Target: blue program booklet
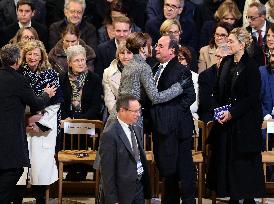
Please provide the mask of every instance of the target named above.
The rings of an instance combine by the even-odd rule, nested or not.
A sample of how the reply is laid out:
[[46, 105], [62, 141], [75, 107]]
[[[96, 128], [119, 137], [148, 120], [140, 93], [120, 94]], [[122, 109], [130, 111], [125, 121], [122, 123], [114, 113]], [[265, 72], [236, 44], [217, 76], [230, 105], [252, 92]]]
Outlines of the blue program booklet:
[[229, 105], [222, 106], [214, 109], [214, 118], [215, 120], [219, 120], [221, 116], [223, 113], [223, 112], [228, 111], [230, 111], [231, 107], [231, 104], [227, 104]]

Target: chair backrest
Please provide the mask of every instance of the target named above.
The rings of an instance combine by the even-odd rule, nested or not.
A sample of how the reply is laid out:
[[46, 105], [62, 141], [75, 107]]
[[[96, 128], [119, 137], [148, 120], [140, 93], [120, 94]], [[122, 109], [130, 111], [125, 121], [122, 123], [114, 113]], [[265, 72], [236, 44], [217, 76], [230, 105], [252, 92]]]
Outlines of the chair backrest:
[[[264, 133], [262, 134], [266, 134], [265, 139], [266, 137], [266, 145], [265, 143], [266, 148], [265, 146], [266, 151], [272, 151], [272, 149], [269, 150], [269, 134], [273, 134], [274, 132], [274, 119], [269, 119], [271, 120], [263, 121], [262, 125], [261, 129], [262, 127], [262, 130], [267, 130], [262, 132]], [[271, 146], [273, 146], [272, 144]]]
[[194, 151], [198, 151], [198, 140], [195, 138], [199, 138], [200, 135], [201, 137], [201, 149], [203, 153], [205, 150], [206, 133], [206, 125], [203, 121], [199, 120], [196, 120], [195, 118], [194, 123], [195, 128], [194, 133], [194, 141], [193, 143], [194, 147]]
[[[71, 126], [76, 128], [73, 128], [73, 134], [66, 133], [63, 131], [64, 135], [63, 144], [63, 150], [68, 149], [67, 146], [70, 146], [69, 150], [70, 149], [79, 149], [77, 150], [84, 149], [97, 150], [99, 145], [99, 137], [103, 131], [104, 127], [104, 123], [103, 122], [98, 120], [78, 119], [69, 119], [65, 120], [61, 120], [61, 128], [64, 130], [65, 127]], [[87, 134], [87, 130], [93, 129], [89, 127], [91, 127], [95, 128], [94, 134]]]

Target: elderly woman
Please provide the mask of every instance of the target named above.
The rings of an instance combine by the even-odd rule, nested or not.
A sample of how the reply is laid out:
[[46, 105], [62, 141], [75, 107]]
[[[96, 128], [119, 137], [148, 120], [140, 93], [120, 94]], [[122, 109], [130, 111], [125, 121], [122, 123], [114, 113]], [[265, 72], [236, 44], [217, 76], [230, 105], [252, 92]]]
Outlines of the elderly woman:
[[[181, 37], [183, 32], [181, 26], [180, 22], [178, 20], [174, 19], [166, 19], [162, 24], [160, 28], [160, 34], [162, 35], [166, 35], [171, 34], [177, 39], [179, 43], [182, 43], [182, 39]], [[193, 48], [189, 46], [185, 46], [190, 52], [192, 57], [192, 59], [190, 63], [188, 65], [190, 69], [191, 70], [197, 72], [197, 56], [196, 52]], [[181, 45], [183, 46], [185, 45]]]
[[105, 69], [103, 75], [103, 81], [102, 81], [104, 89], [104, 101], [109, 113], [110, 113], [116, 102], [118, 95], [118, 91], [120, 83], [121, 75], [123, 69], [125, 65], [127, 65], [129, 61], [133, 58], [133, 54], [126, 48], [125, 43], [120, 43], [117, 49], [116, 54], [116, 59], [113, 60], [108, 68]]
[[23, 27], [19, 29], [16, 34], [10, 41], [10, 43], [16, 43], [28, 41], [33, 40], [39, 40], [38, 34], [36, 30], [32, 27]]
[[200, 40], [200, 45], [201, 47], [207, 45], [212, 37], [212, 34], [214, 34], [214, 27], [215, 29], [217, 23], [222, 22], [228, 23], [229, 24], [233, 27], [235, 27], [239, 26], [242, 15], [238, 8], [236, 3], [233, 1], [224, 1], [219, 7], [215, 13], [214, 18], [215, 16], [215, 20], [213, 20], [205, 21], [201, 29]]
[[86, 61], [88, 69], [92, 71], [94, 70], [94, 60], [96, 56], [94, 50], [89, 46], [82, 40], [80, 38], [80, 32], [78, 28], [74, 25], [72, 24], [68, 24], [66, 28], [64, 30], [62, 34], [62, 37], [57, 43], [51, 50], [49, 53], [49, 60], [55, 70], [60, 73], [67, 73], [68, 69], [67, 56], [67, 51], [68, 47], [79, 44], [83, 46], [86, 50]]
[[[30, 183], [32, 184], [33, 192], [37, 204], [41, 204], [45, 202], [44, 196], [46, 186], [51, 184], [58, 180], [58, 172], [54, 156], [55, 154], [56, 139], [60, 129], [59, 127], [61, 116], [59, 111], [62, 100], [60, 90], [58, 87], [57, 94], [50, 101], [47, 107], [41, 112], [37, 112], [37, 110], [30, 110], [32, 117], [29, 118], [29, 123], [27, 129], [29, 130], [28, 137], [28, 144], [31, 167], [28, 173], [30, 177]], [[37, 40], [32, 40], [24, 44], [22, 52], [22, 63], [19, 71], [26, 77], [27, 77], [32, 88], [35, 94], [38, 96], [42, 94], [44, 89], [48, 84], [52, 86], [59, 87], [59, 83], [58, 73], [52, 69], [47, 56], [45, 48], [42, 42]], [[25, 184], [27, 172], [25, 168], [25, 172], [19, 181], [19, 185]], [[19, 200], [22, 200], [22, 196]]]
[[246, 50], [250, 45], [252, 41], [251, 35], [243, 28], [234, 28], [231, 32], [228, 38], [228, 47], [231, 55], [225, 57], [221, 63], [214, 95], [216, 102], [216, 108], [230, 104], [231, 107], [219, 112], [219, 116], [215, 114], [215, 120], [207, 142], [211, 145], [211, 155], [207, 177], [207, 181], [208, 187], [216, 192], [218, 197], [230, 197], [230, 203], [238, 204], [240, 199], [244, 199], [244, 204], [255, 204], [254, 197], [264, 197], [265, 189], [264, 178], [261, 154], [262, 148], [262, 135], [261, 131], [262, 117], [262, 113], [260, 101], [260, 93], [261, 83], [259, 69], [255, 65], [254, 61], [248, 54]]
[[[64, 96], [64, 101], [61, 105], [62, 115], [62, 119], [71, 118], [82, 119], [101, 120], [101, 110], [103, 105], [102, 100], [103, 90], [101, 81], [97, 75], [89, 70], [87, 66], [86, 50], [83, 46], [79, 45], [75, 45], [68, 48], [66, 52], [67, 54], [67, 62], [69, 67], [67, 73], [63, 73], [60, 77], [61, 88]], [[87, 173], [87, 168], [82, 165], [74, 165], [69, 167], [68, 174], [66, 178], [70, 180], [85, 180]], [[85, 140], [80, 143], [84, 146]]]
[[222, 22], [218, 23], [213, 31], [214, 35], [214, 36], [209, 43], [209, 45], [205, 46], [200, 49], [200, 52], [198, 64], [198, 73], [200, 73], [206, 69], [217, 63], [215, 54], [216, 52], [216, 48], [219, 46], [227, 43], [229, 33], [232, 29], [231, 25]]

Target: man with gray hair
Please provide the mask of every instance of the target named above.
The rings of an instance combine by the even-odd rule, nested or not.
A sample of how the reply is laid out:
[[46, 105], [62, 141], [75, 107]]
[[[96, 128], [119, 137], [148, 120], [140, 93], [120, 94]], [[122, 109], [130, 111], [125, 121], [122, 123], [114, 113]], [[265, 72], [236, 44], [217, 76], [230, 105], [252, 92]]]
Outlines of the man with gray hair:
[[83, 19], [83, 16], [86, 6], [85, 0], [65, 0], [64, 7], [64, 12], [65, 18], [52, 24], [49, 29], [49, 48], [53, 48], [57, 42], [61, 39], [61, 35], [64, 29], [67, 25], [69, 23], [71, 23], [77, 26], [80, 31], [80, 38], [88, 45], [94, 49], [95, 49], [97, 45], [97, 41], [96, 30], [94, 26]]
[[0, 204], [9, 204], [11, 201], [11, 195], [17, 183], [23, 172], [23, 167], [30, 167], [25, 124], [25, 107], [27, 105], [36, 110], [41, 110], [45, 108], [50, 98], [55, 95], [56, 89], [55, 87], [49, 87], [49, 84], [44, 90], [42, 97], [37, 97], [30, 86], [26, 78], [16, 71], [20, 65], [20, 48], [15, 44], [8, 44], [1, 49], [0, 55], [3, 66], [0, 69], [0, 99], [1, 103], [0, 108], [0, 154]]
[[270, 22], [266, 20], [266, 10], [265, 5], [259, 2], [254, 2], [249, 5], [246, 18], [247, 18], [249, 24], [250, 25], [246, 28], [248, 32], [252, 34], [253, 39], [254, 43], [254, 56], [255, 60], [258, 64], [258, 66], [265, 65], [266, 65], [266, 58], [264, 54], [264, 52], [266, 41], [266, 34], [268, 29], [271, 24]]

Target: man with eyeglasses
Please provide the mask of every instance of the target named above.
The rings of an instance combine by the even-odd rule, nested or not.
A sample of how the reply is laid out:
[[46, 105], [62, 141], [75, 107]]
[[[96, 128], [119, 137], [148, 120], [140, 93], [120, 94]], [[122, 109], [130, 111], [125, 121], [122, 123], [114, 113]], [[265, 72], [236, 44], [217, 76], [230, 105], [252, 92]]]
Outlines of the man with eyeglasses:
[[163, 204], [195, 204], [195, 180], [194, 167], [191, 150], [192, 148], [191, 144], [194, 125], [190, 107], [195, 102], [196, 97], [190, 70], [180, 64], [177, 58], [179, 47], [178, 43], [175, 37], [171, 35], [163, 35], [158, 41], [156, 48], [156, 58], [160, 63], [158, 67], [154, 72], [154, 79], [157, 85], [158, 91], [164, 91], [183, 77], [184, 79], [188, 79], [189, 83], [183, 89], [183, 94], [170, 101], [161, 104], [153, 105], [151, 109], [151, 116], [153, 123], [152, 133], [153, 131], [154, 156], [160, 175], [164, 177], [164, 191], [162, 195], [161, 202]]
[[86, 6], [85, 0], [66, 0], [64, 4], [64, 10], [65, 18], [52, 24], [49, 29], [49, 45], [50, 49], [54, 47], [57, 42], [61, 39], [61, 34], [68, 23], [71, 23], [77, 26], [80, 31], [80, 37], [84, 42], [95, 50], [97, 45], [97, 40], [96, 29], [93, 25], [89, 23], [84, 19], [83, 20], [83, 16]]
[[175, 19], [179, 20], [180, 23], [183, 31], [181, 35], [180, 43], [189, 46], [193, 47], [196, 51], [198, 48], [198, 34], [195, 23], [194, 22], [191, 18], [188, 18], [183, 15], [184, 11], [185, 0], [164, 0], [164, 3], [162, 7], [163, 13], [163, 15], [159, 15], [147, 21], [145, 29], [147, 33], [149, 33], [152, 38], [153, 43], [155, 44], [160, 37], [160, 27], [163, 22], [167, 19]]
[[47, 38], [48, 40], [47, 30], [45, 26], [39, 23], [34, 20], [33, 19], [35, 15], [36, 10], [35, 5], [32, 0], [20, 0], [17, 2], [16, 9], [17, 21], [11, 24], [5, 28], [0, 28], [1, 29], [3, 29], [3, 34], [1, 34], [1, 38], [2, 40], [1, 45], [4, 45], [8, 43], [15, 35], [20, 28], [25, 27], [34, 27], [37, 32], [40, 40], [47, 46]]
[[254, 2], [249, 5], [246, 18], [248, 19], [249, 26], [247, 27], [248, 33], [249, 31], [252, 35], [254, 43], [254, 56], [255, 60], [258, 64], [258, 66], [267, 64], [266, 63], [266, 59], [264, 55], [264, 52], [266, 40], [266, 33], [271, 23], [270, 22], [266, 20], [266, 10], [265, 5], [264, 5], [259, 2]]
[[150, 192], [150, 187], [147, 166], [146, 156], [143, 147], [143, 141], [142, 128], [135, 124], [140, 116], [141, 110], [141, 106], [137, 99], [133, 96], [125, 94], [120, 96], [119, 97], [116, 102], [117, 118], [112, 124], [105, 129], [100, 139], [100, 145], [99, 152], [101, 159], [100, 163], [101, 165], [101, 173], [103, 192], [104, 196], [103, 197], [104, 203], [109, 204], [144, 204], [146, 199], [150, 200], [151, 197]]

